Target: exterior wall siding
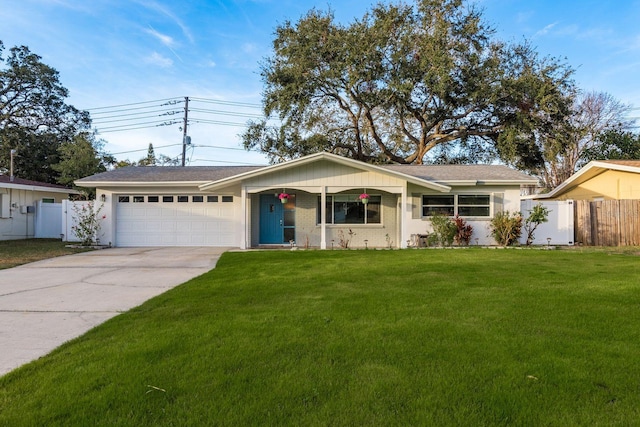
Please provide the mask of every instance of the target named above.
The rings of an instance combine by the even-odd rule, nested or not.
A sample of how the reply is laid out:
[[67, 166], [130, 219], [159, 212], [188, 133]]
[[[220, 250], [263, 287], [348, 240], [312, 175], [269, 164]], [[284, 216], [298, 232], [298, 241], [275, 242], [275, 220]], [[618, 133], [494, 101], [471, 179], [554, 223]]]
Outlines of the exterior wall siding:
[[[61, 203], [63, 199], [67, 199], [67, 195], [63, 193], [51, 193], [44, 191], [35, 191], [20, 189], [16, 189], [0, 188], [0, 201], [2, 212], [0, 216], [0, 240], [11, 240], [31, 238], [35, 237], [35, 217], [37, 213], [35, 209], [37, 202], [44, 198], [53, 199], [55, 203]], [[22, 207], [30, 206], [34, 208], [34, 212], [30, 213], [24, 213]]]
[[[460, 187], [452, 187], [450, 194], [497, 194], [501, 195], [502, 203], [502, 209], [511, 212], [516, 212], [520, 211], [520, 186], [505, 187], [489, 186], [462, 186]], [[409, 185], [408, 194], [409, 201], [405, 215], [407, 219], [407, 233], [409, 236], [422, 234], [426, 234], [432, 232], [431, 224], [428, 217], [421, 217], [421, 206], [417, 206], [420, 210], [420, 218], [413, 218], [411, 198], [411, 194], [443, 194], [426, 190], [416, 186]], [[496, 243], [490, 233], [490, 222], [491, 218], [465, 218], [466, 222], [473, 227], [473, 233], [470, 245], [495, 245]], [[492, 200], [491, 215], [493, 216], [498, 208]]]
[[609, 170], [581, 184], [557, 197], [555, 200], [592, 200], [596, 199], [609, 200], [640, 199], [640, 175], [633, 173], [613, 170]]
[[245, 184], [249, 187], [267, 187], [292, 192], [295, 188], [327, 186], [325, 187], [338, 186], [353, 188], [395, 186], [404, 186], [405, 182], [399, 178], [375, 172], [365, 171], [344, 165], [326, 161], [319, 161], [311, 164], [284, 170], [247, 180]]

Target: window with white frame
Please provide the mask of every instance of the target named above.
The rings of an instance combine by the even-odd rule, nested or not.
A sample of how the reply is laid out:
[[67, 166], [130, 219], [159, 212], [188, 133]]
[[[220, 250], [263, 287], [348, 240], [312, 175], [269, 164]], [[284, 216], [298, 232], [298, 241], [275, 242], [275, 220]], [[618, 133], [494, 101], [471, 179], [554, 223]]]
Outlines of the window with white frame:
[[[325, 223], [330, 224], [381, 224], [381, 196], [371, 195], [368, 203], [362, 203], [357, 194], [347, 194], [343, 195], [326, 195], [326, 219]], [[317, 223], [321, 223], [321, 197], [318, 197], [317, 210]]]
[[422, 216], [431, 216], [435, 214], [443, 214], [449, 216], [453, 216], [458, 215], [462, 217], [490, 217], [491, 197], [489, 194], [462, 194], [456, 195], [449, 194], [445, 195], [422, 195]]

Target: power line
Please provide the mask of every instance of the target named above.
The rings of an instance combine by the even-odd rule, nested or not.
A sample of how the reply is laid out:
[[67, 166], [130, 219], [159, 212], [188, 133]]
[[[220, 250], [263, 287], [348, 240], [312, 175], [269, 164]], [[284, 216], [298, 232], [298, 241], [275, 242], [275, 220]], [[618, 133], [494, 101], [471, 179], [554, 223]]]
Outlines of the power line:
[[[150, 122], [136, 123], [128, 125], [114, 126], [103, 128], [97, 128], [98, 133], [104, 133], [124, 131], [157, 127], [165, 126], [169, 126], [180, 123], [175, 121], [158, 123], [158, 121], [152, 121]], [[148, 125], [149, 126], [137, 126], [140, 125]], [[131, 125], [133, 127], [127, 127]]]
[[209, 145], [193, 144], [193, 147], [202, 148], [207, 148], [224, 149], [231, 150], [244, 151], [248, 151], [243, 148], [231, 147], [218, 146], [214, 145]]
[[[165, 108], [156, 110], [149, 110], [150, 108], [154, 108], [158, 106], [151, 106], [147, 107], [141, 107], [130, 109], [125, 109], [115, 110], [100, 112], [96, 113], [97, 115], [108, 114], [123, 112], [129, 112], [131, 113], [123, 114], [117, 114], [113, 116], [99, 116], [96, 120], [102, 120], [100, 119], [108, 118], [124, 116], [128, 116], [140, 114], [145, 114], [157, 112], [170, 111]], [[145, 110], [143, 111], [135, 112], [131, 112], [137, 110]]]
[[109, 106], [101, 107], [97, 107], [85, 109], [85, 111], [91, 111], [107, 109], [125, 107], [129, 106], [147, 104], [160, 102], [164, 102], [176, 100], [178, 101], [174, 103], [183, 102], [179, 100], [180, 98], [175, 97], [173, 98], [168, 98], [150, 101], [145, 101], [133, 103], [124, 104]]
[[[101, 119], [100, 124], [115, 123], [127, 121], [138, 120], [150, 118], [161, 117], [167, 115], [174, 115], [172, 114], [161, 114], [159, 115], [141, 116], [125, 118], [118, 119], [112, 120], [106, 120], [102, 121]], [[127, 124], [123, 124], [124, 127]]]
[[211, 114], [215, 114], [233, 116], [237, 117], [258, 118], [263, 118], [263, 115], [254, 114], [250, 114], [238, 112], [232, 112], [221, 110], [202, 109], [198, 108], [190, 108], [190, 111], [197, 112], [201, 112]]
[[217, 104], [223, 105], [240, 106], [252, 108], [263, 108], [260, 104], [240, 102], [230, 101], [217, 100], [208, 98], [204, 98], [190, 97], [191, 100], [198, 102]]
[[[127, 151], [119, 152], [115, 153], [111, 153], [109, 154], [115, 155], [122, 154], [126, 154], [144, 151], [148, 151], [148, 148], [143, 148], [145, 149], [139, 149]], [[171, 147], [180, 145], [182, 144], [168, 144], [170, 145], [159, 146], [157, 147], [153, 146], [154, 150], [157, 149]]]
[[194, 118], [196, 119], [190, 119], [189, 118], [190, 122], [196, 123], [213, 124], [219, 125], [228, 126], [246, 127], [248, 125], [245, 123], [230, 122], [207, 119]]
[[220, 160], [200, 159], [195, 159], [194, 162], [198, 161], [207, 162], [218, 163], [233, 164], [251, 166], [264, 166], [264, 164], [255, 164], [242, 162], [226, 161]]

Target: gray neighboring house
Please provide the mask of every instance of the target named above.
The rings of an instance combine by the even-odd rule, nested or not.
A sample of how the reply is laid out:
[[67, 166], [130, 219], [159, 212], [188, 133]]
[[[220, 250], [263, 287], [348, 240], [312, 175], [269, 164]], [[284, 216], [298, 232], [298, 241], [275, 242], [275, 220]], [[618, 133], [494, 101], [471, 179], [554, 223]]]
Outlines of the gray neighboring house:
[[[494, 244], [488, 226], [495, 213], [503, 210], [520, 211], [521, 186], [533, 186], [538, 182], [530, 176], [501, 165], [373, 165], [327, 153], [319, 153], [276, 165], [265, 166], [159, 167], [133, 167], [117, 169], [77, 180], [77, 186], [96, 188], [98, 204], [103, 215], [101, 241], [117, 246], [217, 246], [251, 248], [295, 245], [325, 249], [339, 246], [340, 240], [350, 238], [350, 247], [387, 247], [402, 248], [415, 244], [417, 236], [430, 230], [429, 216], [435, 211], [463, 217], [474, 229], [474, 239], [480, 244]], [[361, 201], [361, 194], [369, 195], [366, 204]]]
[[36, 207], [41, 203], [49, 204], [60, 203], [71, 195], [80, 193], [75, 190], [59, 185], [40, 182], [4, 175], [0, 175], [0, 240], [12, 240], [30, 238], [35, 237], [35, 219], [38, 214]]

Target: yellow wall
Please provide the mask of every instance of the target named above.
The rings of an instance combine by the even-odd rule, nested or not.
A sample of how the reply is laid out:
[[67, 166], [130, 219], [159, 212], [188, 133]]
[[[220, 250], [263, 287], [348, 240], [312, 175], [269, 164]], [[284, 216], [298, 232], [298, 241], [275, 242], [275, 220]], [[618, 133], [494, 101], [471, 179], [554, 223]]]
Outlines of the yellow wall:
[[563, 193], [554, 199], [559, 200], [592, 200], [602, 198], [605, 200], [640, 199], [640, 174], [618, 171], [609, 170]]

